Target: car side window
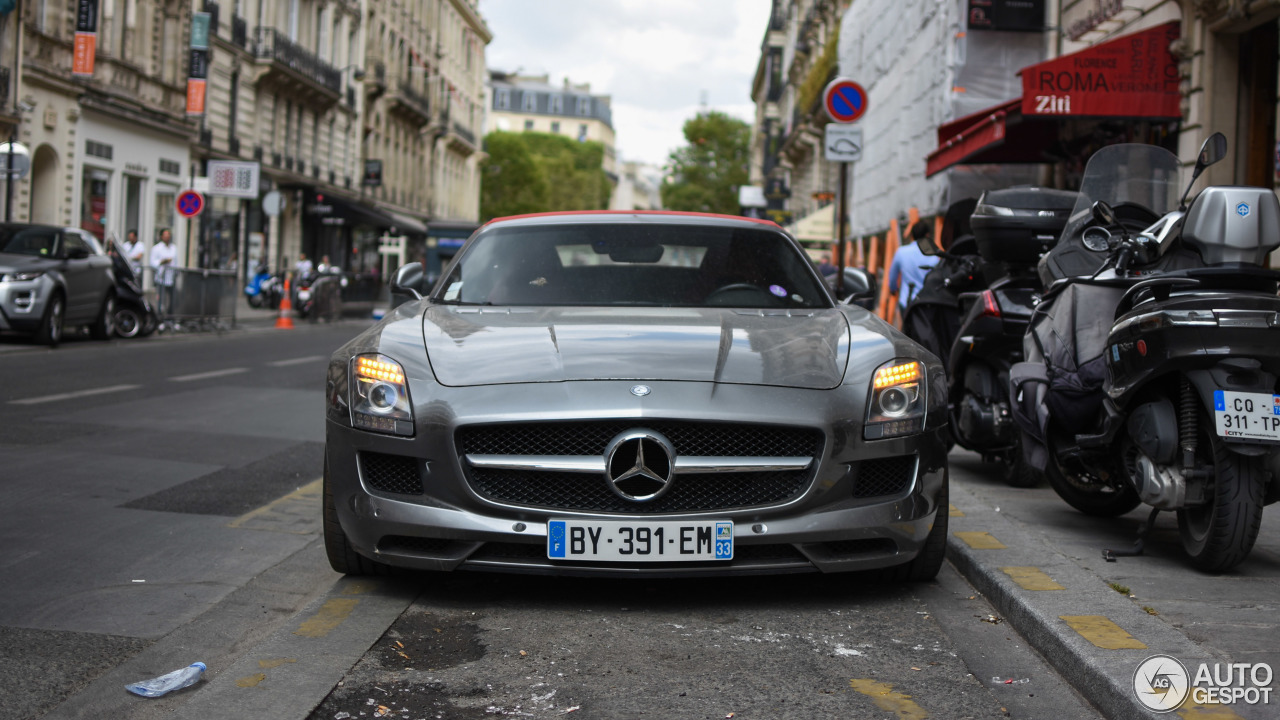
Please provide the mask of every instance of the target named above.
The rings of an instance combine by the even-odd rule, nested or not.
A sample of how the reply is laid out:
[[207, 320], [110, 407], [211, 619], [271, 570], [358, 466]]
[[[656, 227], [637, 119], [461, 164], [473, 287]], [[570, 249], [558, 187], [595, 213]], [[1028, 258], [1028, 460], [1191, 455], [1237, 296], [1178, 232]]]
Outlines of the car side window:
[[75, 250], [79, 250], [83, 251], [84, 255], [93, 255], [92, 248], [78, 234], [69, 232], [63, 234], [63, 250], [64, 256], [70, 256]]

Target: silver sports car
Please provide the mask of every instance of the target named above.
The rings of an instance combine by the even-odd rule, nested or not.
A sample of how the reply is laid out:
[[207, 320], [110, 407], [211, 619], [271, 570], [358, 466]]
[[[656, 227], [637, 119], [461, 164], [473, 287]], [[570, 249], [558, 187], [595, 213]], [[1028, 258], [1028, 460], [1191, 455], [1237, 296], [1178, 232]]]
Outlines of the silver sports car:
[[523, 216], [492, 221], [474, 234], [427, 297], [420, 264], [399, 269], [392, 289], [420, 299], [401, 305], [333, 355], [327, 372], [324, 540], [334, 570], [355, 574], [382, 573], [391, 567], [596, 575], [677, 576], [885, 569], [897, 579], [932, 579], [943, 560], [948, 512], [944, 370], [936, 358], [862, 308], [836, 304], [796, 241], [772, 223], [733, 217], [682, 213], [587, 212]]

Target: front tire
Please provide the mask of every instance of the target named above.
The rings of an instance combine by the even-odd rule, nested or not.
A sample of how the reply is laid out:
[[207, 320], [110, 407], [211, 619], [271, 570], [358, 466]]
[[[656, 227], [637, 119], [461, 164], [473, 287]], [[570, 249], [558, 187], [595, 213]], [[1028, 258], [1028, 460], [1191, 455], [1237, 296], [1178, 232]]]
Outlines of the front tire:
[[97, 340], [108, 340], [114, 335], [116, 307], [116, 298], [115, 293], [111, 292], [105, 298], [97, 318], [90, 329], [91, 337]]
[[923, 582], [935, 579], [944, 563], [950, 514], [949, 491], [949, 478], [945, 478], [937, 497], [936, 512], [933, 525], [918, 555], [907, 563], [886, 569], [887, 579], [894, 582]]
[[1141, 501], [1136, 492], [1126, 484], [1119, 490], [1097, 478], [1084, 474], [1078, 476], [1061, 467], [1052, 437], [1050, 436], [1046, 466], [1044, 475], [1049, 484], [1060, 497], [1075, 509], [1087, 515], [1098, 517], [1116, 517], [1127, 513], [1139, 505]]
[[[1236, 566], [1248, 556], [1259, 534], [1263, 508], [1265, 473], [1261, 457], [1242, 456], [1230, 451], [1216, 433], [1201, 432], [1201, 443], [1207, 436], [1212, 455], [1213, 478], [1206, 492], [1208, 500], [1205, 504], [1177, 511], [1178, 527], [1183, 546], [1194, 566], [1205, 572], [1223, 572]], [[1200, 425], [1204, 431], [1212, 426], [1211, 421], [1202, 414]]]
[[55, 292], [50, 301], [36, 335], [36, 342], [53, 348], [57, 346], [62, 338], [65, 315], [65, 302], [60, 292]]
[[393, 569], [388, 565], [371, 560], [356, 552], [350, 545], [338, 519], [331, 484], [328, 459], [326, 455], [323, 476], [323, 536], [326, 554], [332, 569], [337, 572], [349, 575], [389, 575]]

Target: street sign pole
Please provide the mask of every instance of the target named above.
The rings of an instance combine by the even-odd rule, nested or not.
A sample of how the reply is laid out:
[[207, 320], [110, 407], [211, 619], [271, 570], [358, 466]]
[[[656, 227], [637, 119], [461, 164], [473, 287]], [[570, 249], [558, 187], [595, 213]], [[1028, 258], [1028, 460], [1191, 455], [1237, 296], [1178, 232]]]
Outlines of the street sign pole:
[[[836, 289], [837, 299], [843, 294], [844, 271], [847, 265], [846, 250], [846, 218], [852, 198], [849, 175], [849, 162], [861, 158], [862, 132], [850, 129], [834, 133], [829, 125], [824, 138], [825, 153], [828, 161], [839, 159], [840, 171], [836, 247], [838, 259]], [[826, 86], [823, 93], [823, 103], [830, 118], [836, 123], [847, 125], [855, 122], [865, 114], [869, 104], [866, 90], [859, 84], [848, 78], [837, 77]]]
[[840, 162], [840, 170], [837, 227], [837, 242], [839, 261], [837, 272], [836, 294], [839, 299], [843, 293], [843, 287], [844, 271], [847, 264], [846, 252], [846, 224], [848, 181], [848, 162]]

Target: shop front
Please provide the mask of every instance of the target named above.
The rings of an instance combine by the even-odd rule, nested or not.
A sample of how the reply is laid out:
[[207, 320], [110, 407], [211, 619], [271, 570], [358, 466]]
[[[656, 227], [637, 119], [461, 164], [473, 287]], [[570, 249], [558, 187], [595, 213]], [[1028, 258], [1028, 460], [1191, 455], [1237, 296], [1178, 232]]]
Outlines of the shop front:
[[170, 229], [183, 264], [190, 264], [185, 223], [178, 223], [175, 203], [177, 194], [189, 184], [183, 171], [188, 171], [189, 153], [186, 137], [155, 128], [130, 124], [86, 108], [79, 118], [76, 135], [77, 148], [74, 170], [73, 199], [74, 223], [103, 240], [110, 238], [123, 242], [129, 231], [136, 231], [149, 249], [163, 229]]

